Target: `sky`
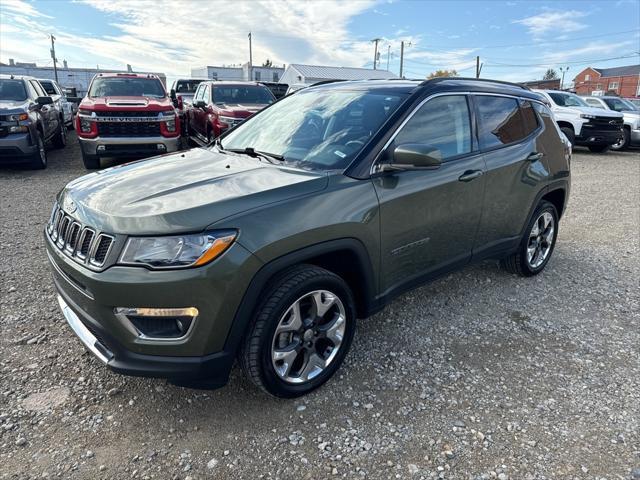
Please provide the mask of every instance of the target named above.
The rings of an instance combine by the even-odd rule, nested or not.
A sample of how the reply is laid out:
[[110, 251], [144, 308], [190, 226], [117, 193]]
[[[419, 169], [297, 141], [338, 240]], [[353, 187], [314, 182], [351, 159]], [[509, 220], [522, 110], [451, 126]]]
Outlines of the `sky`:
[[130, 63], [135, 70], [166, 73], [168, 80], [189, 76], [192, 66], [243, 64], [249, 60], [248, 32], [252, 33], [254, 66], [270, 59], [275, 65], [297, 63], [373, 68], [374, 38], [379, 38], [380, 67], [399, 74], [400, 42], [405, 41], [404, 73], [407, 78], [423, 78], [437, 69], [454, 69], [462, 76], [475, 76], [475, 56], [480, 56], [483, 77], [512, 81], [539, 80], [548, 68], [569, 67], [565, 81], [569, 82], [585, 66], [608, 67], [640, 63], [640, 0], [499, 1], [375, 0], [232, 0], [0, 0], [0, 61], [7, 63], [9, 59], [51, 66], [49, 33], [55, 34], [57, 61], [67, 60], [69, 66], [123, 69]]

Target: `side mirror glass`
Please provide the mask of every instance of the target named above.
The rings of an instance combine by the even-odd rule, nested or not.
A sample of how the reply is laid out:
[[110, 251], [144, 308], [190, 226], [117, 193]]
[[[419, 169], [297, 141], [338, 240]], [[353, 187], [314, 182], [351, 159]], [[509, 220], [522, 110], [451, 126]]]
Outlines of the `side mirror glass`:
[[436, 169], [442, 164], [442, 154], [440, 150], [430, 145], [422, 144], [403, 144], [395, 147], [393, 151], [392, 159], [392, 163], [382, 164], [382, 171], [397, 170]]
[[41, 106], [53, 104], [53, 99], [49, 96], [42, 96], [36, 98], [36, 103]]

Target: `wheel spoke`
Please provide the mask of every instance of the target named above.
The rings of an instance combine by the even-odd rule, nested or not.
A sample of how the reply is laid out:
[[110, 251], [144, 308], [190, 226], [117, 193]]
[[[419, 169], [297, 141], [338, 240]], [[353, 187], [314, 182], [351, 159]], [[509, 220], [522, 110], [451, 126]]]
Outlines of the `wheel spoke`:
[[300, 373], [300, 377], [304, 380], [309, 380], [313, 378], [319, 374], [325, 368], [326, 362], [315, 352], [310, 355], [304, 368]]
[[530, 235], [530, 237], [537, 237], [539, 234], [539, 220], [535, 222], [532, 228]]
[[284, 376], [288, 376], [291, 370], [291, 368], [297, 357], [299, 353], [299, 349], [297, 345], [281, 350], [274, 350], [272, 353], [272, 358], [275, 363], [279, 374]]
[[298, 301], [291, 306], [285, 315], [287, 317], [287, 321], [285, 323], [281, 322], [278, 326], [275, 333], [276, 337], [284, 332], [295, 331], [299, 330], [302, 326], [302, 318], [300, 306], [300, 302]]
[[335, 348], [340, 345], [342, 341], [344, 333], [345, 319], [342, 315], [339, 315], [324, 331], [326, 338], [330, 340], [334, 345]]
[[322, 318], [330, 309], [336, 302], [336, 297], [330, 294], [323, 292], [314, 292], [312, 296], [316, 312], [317, 317]]

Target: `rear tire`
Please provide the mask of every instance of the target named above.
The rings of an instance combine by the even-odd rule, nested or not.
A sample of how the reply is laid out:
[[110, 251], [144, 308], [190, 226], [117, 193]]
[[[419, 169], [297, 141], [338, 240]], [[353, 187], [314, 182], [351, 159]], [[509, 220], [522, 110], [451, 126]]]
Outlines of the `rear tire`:
[[45, 169], [47, 166], [47, 154], [44, 139], [42, 133], [38, 130], [36, 141], [38, 149], [32, 156], [29, 165], [30, 168], [35, 170], [40, 169]]
[[588, 146], [588, 147], [591, 152], [598, 153], [604, 153], [608, 151], [610, 147], [609, 145], [590, 145], [592, 146]]
[[517, 251], [500, 262], [504, 269], [512, 273], [527, 277], [536, 275], [543, 271], [553, 253], [558, 232], [558, 214], [554, 204], [543, 200], [536, 209], [526, 229]]
[[568, 127], [561, 127], [561, 130], [563, 133], [567, 138], [573, 147], [574, 145], [575, 147], [575, 135], [574, 130]]
[[242, 344], [239, 354], [240, 365], [250, 381], [267, 393], [278, 397], [293, 398], [306, 394], [319, 387], [331, 377], [340, 366], [349, 349], [355, 330], [356, 311], [352, 293], [343, 279], [329, 271], [312, 265], [300, 265], [287, 270], [273, 280], [254, 316], [247, 335]]
[[87, 154], [84, 152], [82, 152], [82, 157], [83, 163], [86, 169], [91, 170], [99, 169], [100, 167], [100, 160], [98, 156], [97, 155], [93, 155]]
[[630, 139], [630, 129], [624, 126], [623, 131], [623, 138], [617, 143], [610, 146], [611, 150], [618, 151], [624, 150], [629, 147]]

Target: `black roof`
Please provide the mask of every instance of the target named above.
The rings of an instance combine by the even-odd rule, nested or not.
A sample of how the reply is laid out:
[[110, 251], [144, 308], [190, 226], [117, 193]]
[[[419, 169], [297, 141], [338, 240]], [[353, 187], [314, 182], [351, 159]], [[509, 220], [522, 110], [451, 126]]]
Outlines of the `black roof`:
[[345, 89], [382, 90], [390, 92], [412, 93], [422, 90], [431, 93], [447, 91], [456, 92], [472, 92], [506, 94], [528, 98], [536, 100], [542, 100], [540, 95], [521, 85], [513, 83], [495, 80], [455, 77], [441, 77], [429, 80], [412, 80], [406, 79], [342, 81], [324, 82], [320, 85], [308, 87], [308, 91], [315, 88]]

